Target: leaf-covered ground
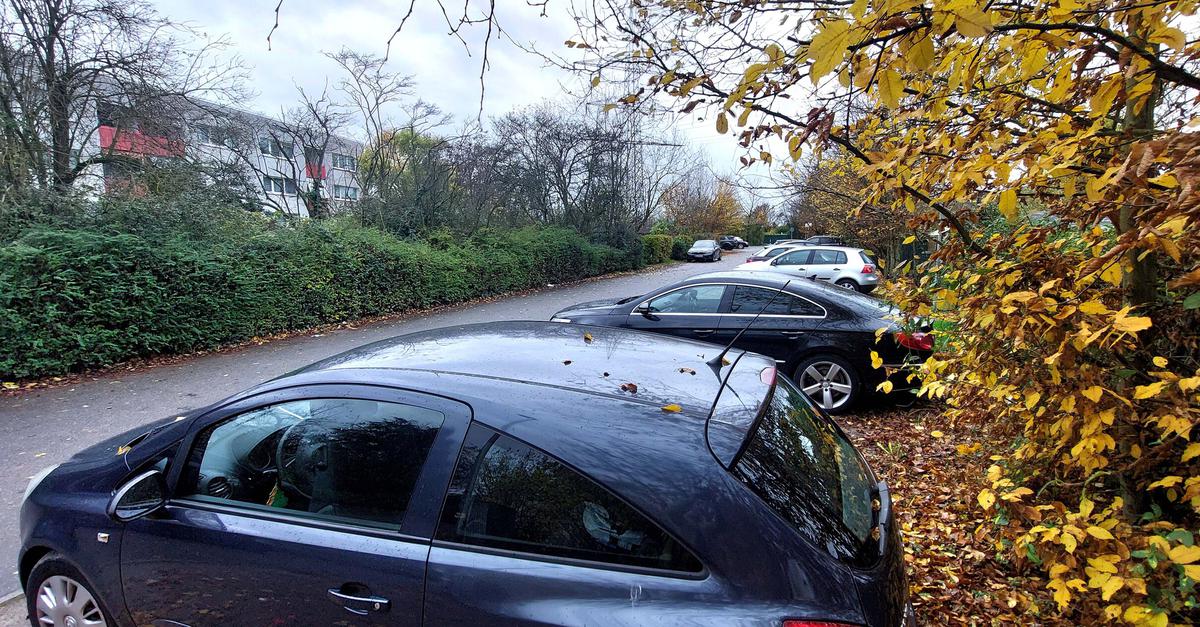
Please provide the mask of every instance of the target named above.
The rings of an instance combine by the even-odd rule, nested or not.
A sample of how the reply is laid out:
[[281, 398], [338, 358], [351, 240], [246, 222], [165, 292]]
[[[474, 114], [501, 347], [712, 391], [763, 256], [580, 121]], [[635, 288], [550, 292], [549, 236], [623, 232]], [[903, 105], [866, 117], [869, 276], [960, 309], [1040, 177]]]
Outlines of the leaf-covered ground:
[[1004, 453], [1010, 446], [1002, 442], [985, 442], [974, 429], [946, 424], [935, 406], [865, 413], [839, 420], [876, 471], [887, 481], [902, 526], [911, 595], [920, 625], [1071, 625], [1054, 615], [1045, 580], [1034, 573], [1019, 573], [1001, 560], [991, 531], [995, 525], [976, 502], [991, 455]]

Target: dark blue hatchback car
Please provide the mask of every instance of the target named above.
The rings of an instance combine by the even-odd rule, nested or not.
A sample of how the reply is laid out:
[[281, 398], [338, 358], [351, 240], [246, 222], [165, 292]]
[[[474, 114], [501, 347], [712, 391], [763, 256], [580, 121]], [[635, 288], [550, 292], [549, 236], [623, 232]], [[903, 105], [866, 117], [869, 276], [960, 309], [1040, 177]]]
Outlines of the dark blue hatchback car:
[[897, 625], [911, 623], [900, 543], [887, 491], [835, 424], [813, 407], [767, 357], [736, 351], [714, 360], [721, 347], [622, 329], [516, 322], [449, 328], [400, 337], [335, 356], [214, 405], [111, 439], [34, 478], [22, 507], [19, 569], [33, 625], [518, 625]]

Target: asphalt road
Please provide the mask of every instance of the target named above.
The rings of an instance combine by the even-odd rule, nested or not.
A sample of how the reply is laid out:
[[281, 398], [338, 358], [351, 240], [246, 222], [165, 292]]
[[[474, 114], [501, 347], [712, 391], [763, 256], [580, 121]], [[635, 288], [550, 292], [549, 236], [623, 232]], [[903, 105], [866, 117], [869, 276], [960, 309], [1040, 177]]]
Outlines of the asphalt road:
[[[17, 590], [16, 557], [19, 548], [17, 522], [19, 503], [29, 478], [45, 466], [66, 460], [76, 451], [145, 422], [214, 402], [259, 382], [357, 346], [401, 334], [452, 325], [503, 320], [548, 320], [553, 313], [568, 305], [589, 300], [636, 295], [695, 274], [731, 268], [747, 257], [746, 251], [727, 252], [720, 262], [676, 265], [625, 276], [548, 289], [529, 294], [461, 308], [396, 319], [320, 335], [305, 335], [221, 353], [204, 355], [139, 372], [114, 371], [82, 384], [40, 390], [0, 400], [0, 493], [0, 599]], [[7, 625], [9, 611], [0, 612], [0, 625]]]

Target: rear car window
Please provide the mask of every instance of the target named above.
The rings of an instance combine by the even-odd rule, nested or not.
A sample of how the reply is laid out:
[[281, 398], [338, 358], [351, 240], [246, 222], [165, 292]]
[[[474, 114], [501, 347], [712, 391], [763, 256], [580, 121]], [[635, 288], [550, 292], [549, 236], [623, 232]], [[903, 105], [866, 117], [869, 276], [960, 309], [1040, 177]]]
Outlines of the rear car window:
[[772, 399], [732, 470], [734, 475], [815, 546], [820, 547], [839, 559], [856, 561], [870, 550], [869, 538], [874, 522], [872, 499], [874, 484], [870, 472], [858, 453], [834, 425], [813, 410], [804, 395], [786, 378], [779, 377]]
[[459, 458], [437, 533], [438, 540], [558, 557], [686, 572], [700, 572], [700, 562], [684, 547], [654, 523], [607, 490], [547, 454], [525, 444], [476, 424], [471, 429]]
[[730, 307], [731, 312], [737, 314], [758, 314], [761, 310], [764, 314], [774, 315], [824, 316], [825, 312], [821, 307], [805, 299], [774, 290], [736, 285]]

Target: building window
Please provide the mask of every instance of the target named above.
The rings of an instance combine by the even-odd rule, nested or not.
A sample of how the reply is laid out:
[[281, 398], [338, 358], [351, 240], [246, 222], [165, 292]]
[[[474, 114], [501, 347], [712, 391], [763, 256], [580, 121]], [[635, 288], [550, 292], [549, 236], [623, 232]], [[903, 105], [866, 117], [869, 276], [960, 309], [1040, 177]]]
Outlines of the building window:
[[354, 172], [357, 170], [357, 160], [354, 156], [345, 154], [333, 153], [331, 157], [332, 167], [335, 169], [344, 170]]
[[289, 178], [279, 177], [275, 177], [263, 175], [263, 185], [264, 189], [267, 193], [288, 194], [295, 194], [299, 192], [295, 181]]
[[280, 158], [291, 159], [294, 151], [293, 144], [289, 142], [282, 142], [275, 138], [260, 138], [259, 143], [260, 153]]
[[358, 198], [358, 188], [352, 186], [338, 185], [333, 185], [333, 195], [335, 199], [356, 201]]
[[236, 144], [232, 133], [227, 129], [215, 126], [203, 125], [197, 125], [193, 131], [194, 137], [199, 143], [216, 146], [220, 146], [228, 148], [234, 148]]

